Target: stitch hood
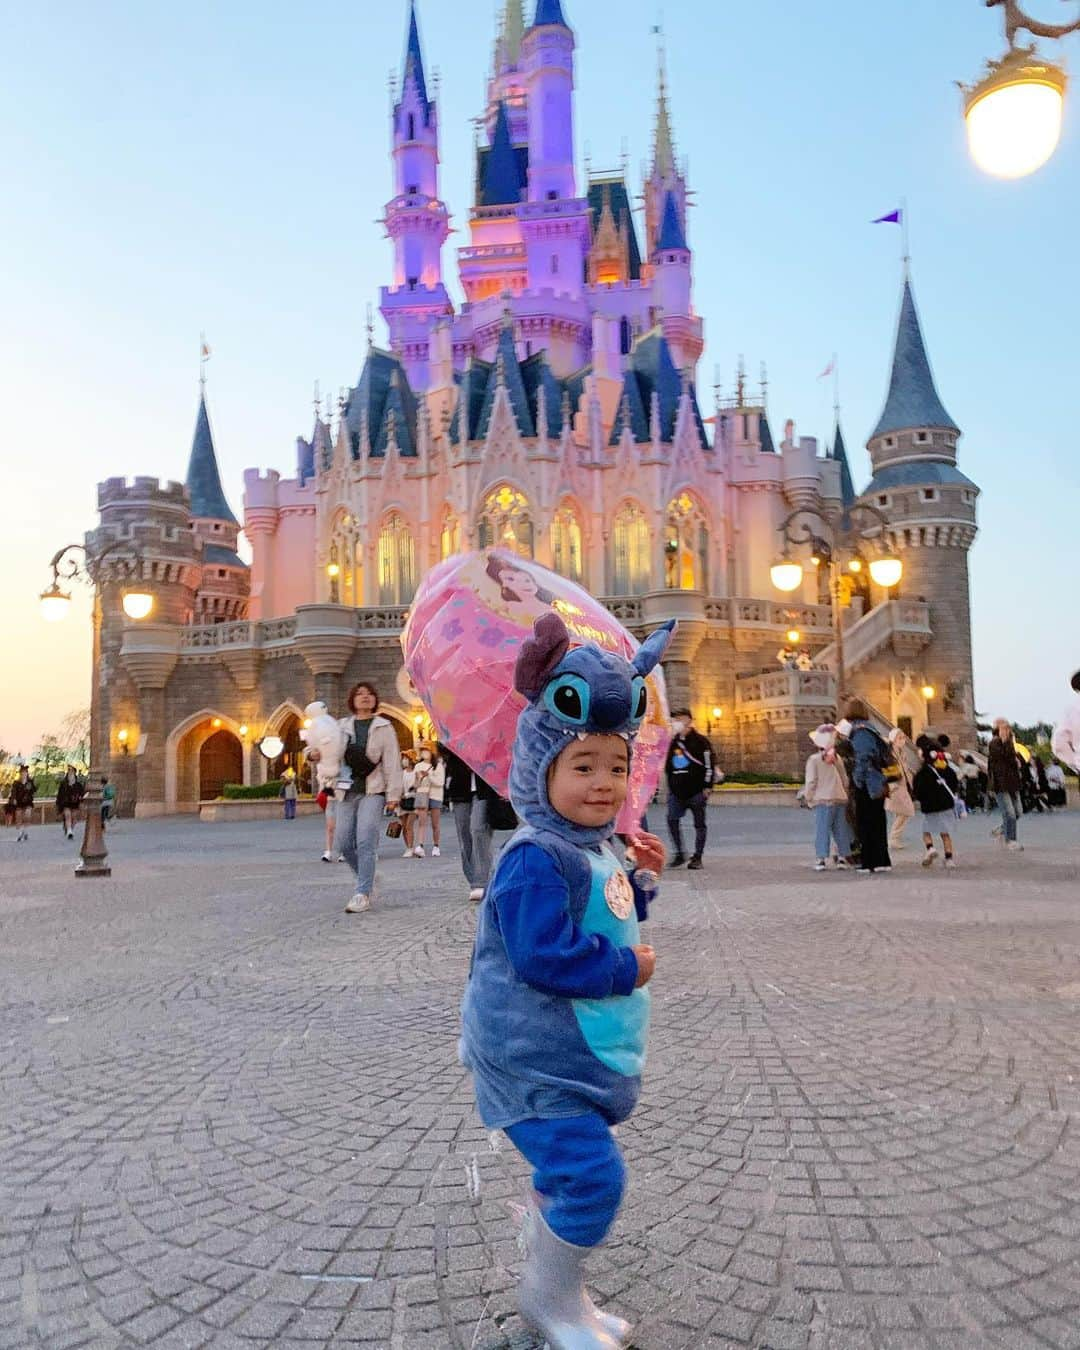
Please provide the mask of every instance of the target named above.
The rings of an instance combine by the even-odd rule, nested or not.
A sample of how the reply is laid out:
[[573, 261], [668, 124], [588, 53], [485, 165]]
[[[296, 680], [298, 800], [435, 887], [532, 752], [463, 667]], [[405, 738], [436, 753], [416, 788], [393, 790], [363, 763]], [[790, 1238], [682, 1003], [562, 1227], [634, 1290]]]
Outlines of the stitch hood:
[[568, 630], [558, 614], [546, 614], [535, 623], [533, 637], [524, 644], [515, 670], [515, 686], [530, 702], [519, 718], [512, 757], [510, 788], [512, 804], [521, 819], [536, 830], [550, 832], [578, 846], [594, 845], [612, 836], [615, 821], [598, 828], [577, 825], [557, 813], [549, 803], [546, 777], [553, 761], [575, 736], [614, 734], [625, 738], [631, 760], [634, 740], [646, 712], [647, 696], [644, 677], [658, 665], [674, 634], [674, 620], [651, 633], [631, 660], [589, 644], [571, 649]]

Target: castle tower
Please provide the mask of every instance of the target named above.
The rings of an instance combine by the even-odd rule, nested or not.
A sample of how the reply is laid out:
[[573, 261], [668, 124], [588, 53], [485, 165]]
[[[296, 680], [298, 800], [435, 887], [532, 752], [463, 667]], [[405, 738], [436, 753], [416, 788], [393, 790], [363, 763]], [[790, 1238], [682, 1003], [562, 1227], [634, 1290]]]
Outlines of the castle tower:
[[529, 202], [568, 200], [576, 197], [573, 109], [575, 38], [564, 16], [560, 0], [537, 0], [534, 22], [524, 37], [521, 50], [528, 97], [528, 132], [529, 154], [528, 197]]
[[651, 259], [653, 275], [653, 299], [664, 335], [667, 340], [677, 367], [683, 369], [695, 367], [703, 349], [700, 321], [692, 317], [692, 274], [691, 257], [674, 191], [668, 191], [659, 232]]
[[202, 573], [194, 607], [194, 622], [217, 623], [246, 617], [250, 587], [249, 568], [236, 552], [240, 527], [223, 492], [203, 387], [201, 393], [186, 480], [192, 520], [191, 527], [202, 549]]
[[658, 87], [652, 163], [644, 183], [644, 199], [646, 223], [645, 246], [646, 256], [651, 257], [655, 251], [662, 228], [667, 198], [673, 194], [678, 209], [684, 240], [687, 235], [687, 189], [686, 182], [677, 165], [669, 105], [664, 52], [661, 46], [658, 57]]
[[934, 687], [935, 694], [927, 710], [931, 727], [969, 745], [975, 739], [968, 553], [976, 537], [978, 487], [957, 468], [958, 426], [944, 408], [935, 386], [909, 276], [905, 276], [889, 389], [884, 410], [868, 442], [874, 476], [860, 499], [885, 512], [891, 523], [891, 537], [905, 565], [900, 594], [909, 599], [923, 598], [929, 605], [933, 641], [920, 657], [922, 681]]
[[417, 21], [415, 0], [411, 0], [409, 25], [401, 84], [392, 117], [392, 145], [395, 195], [387, 205], [383, 224], [394, 245], [394, 283], [381, 291], [381, 311], [389, 329], [391, 348], [404, 359], [413, 388], [427, 389], [430, 332], [441, 319], [453, 310], [442, 276], [441, 249], [449, 234], [449, 212], [439, 196], [439, 134], [437, 106], [429, 97]]
[[485, 120], [489, 141], [494, 139], [495, 122], [500, 105], [505, 104], [509, 120], [510, 137], [515, 145], [526, 143], [528, 138], [528, 120], [527, 95], [521, 61], [521, 49], [525, 31], [523, 0], [505, 0], [495, 46], [492, 74], [489, 82], [488, 103]]

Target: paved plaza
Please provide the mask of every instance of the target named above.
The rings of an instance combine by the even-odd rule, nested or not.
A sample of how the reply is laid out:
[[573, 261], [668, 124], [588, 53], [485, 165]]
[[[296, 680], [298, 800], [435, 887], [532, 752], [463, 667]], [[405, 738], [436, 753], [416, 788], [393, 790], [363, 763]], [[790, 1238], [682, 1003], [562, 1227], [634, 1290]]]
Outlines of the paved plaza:
[[[321, 821], [215, 826], [179, 819], [120, 824], [111, 836], [113, 880], [77, 883], [69, 872], [75, 849], [52, 827], [16, 848], [12, 830], [0, 834], [0, 1347], [385, 1348], [392, 1350], [533, 1350], [512, 1305], [526, 1172], [480, 1128], [456, 1053], [458, 1012], [475, 923], [455, 856], [405, 863], [387, 840], [377, 907], [368, 917], [346, 917], [347, 869], [320, 863]], [[891, 878], [812, 873], [808, 814], [769, 808], [715, 811], [706, 871], [669, 877], [647, 935], [658, 950], [650, 1062], [641, 1107], [620, 1133], [631, 1171], [627, 1202], [610, 1242], [591, 1263], [595, 1294], [638, 1322], [638, 1350], [748, 1346], [788, 1350], [886, 1350], [1080, 1347], [1080, 815], [1025, 821], [1027, 853], [1006, 857], [980, 817], [961, 829], [962, 869], [927, 874], [909, 849]]]

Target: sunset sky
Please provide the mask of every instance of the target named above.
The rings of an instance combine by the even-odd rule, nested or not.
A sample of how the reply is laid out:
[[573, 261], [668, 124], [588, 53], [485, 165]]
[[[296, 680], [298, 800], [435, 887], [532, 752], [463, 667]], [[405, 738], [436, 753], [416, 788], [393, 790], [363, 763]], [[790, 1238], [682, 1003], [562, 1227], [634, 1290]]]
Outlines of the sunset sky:
[[[365, 347], [365, 313], [390, 275], [390, 246], [376, 222], [390, 193], [387, 71], [401, 66], [406, 2], [193, 0], [181, 6], [114, 0], [6, 6], [0, 108], [7, 190], [0, 226], [4, 275], [0, 327], [5, 486], [3, 566], [7, 636], [0, 687], [0, 748], [27, 753], [72, 710], [89, 703], [88, 598], [61, 626], [42, 623], [37, 602], [52, 552], [94, 524], [95, 483], [111, 474], [183, 477], [195, 421], [200, 330], [213, 346], [207, 397], [226, 489], [239, 516], [244, 467], [293, 468], [295, 436], [311, 431], [313, 381], [332, 392], [357, 380]], [[1000, 15], [976, 0], [809, 4], [796, 0], [668, 0], [663, 9], [677, 150], [689, 160], [697, 307], [707, 324], [700, 396], [711, 403], [714, 368], [728, 391], [741, 353], [753, 378], [766, 360], [773, 429], [793, 417], [800, 435], [832, 434], [832, 386], [817, 375], [839, 353], [843, 423], [858, 488], [869, 478], [864, 443], [884, 400], [900, 291], [900, 231], [868, 223], [906, 198], [910, 209], [914, 285], [941, 397], [964, 431], [960, 467], [982, 487], [981, 534], [972, 556], [977, 709], [1023, 721], [1060, 716], [1080, 654], [1073, 584], [1080, 477], [1076, 432], [1080, 86], [1073, 85], [1062, 147], [1046, 170], [1016, 184], [983, 178], [967, 160], [956, 80], [970, 81], [1003, 46]], [[625, 145], [635, 177], [650, 150], [655, 91], [657, 0], [563, 0], [578, 37], [578, 164], [615, 168]], [[426, 63], [441, 72], [442, 188], [458, 227], [443, 257], [448, 283], [459, 298], [454, 261], [471, 196], [471, 118], [481, 111], [496, 20], [488, 0], [419, 0]], [[1060, 20], [1059, 0], [1029, 0], [1031, 12]]]

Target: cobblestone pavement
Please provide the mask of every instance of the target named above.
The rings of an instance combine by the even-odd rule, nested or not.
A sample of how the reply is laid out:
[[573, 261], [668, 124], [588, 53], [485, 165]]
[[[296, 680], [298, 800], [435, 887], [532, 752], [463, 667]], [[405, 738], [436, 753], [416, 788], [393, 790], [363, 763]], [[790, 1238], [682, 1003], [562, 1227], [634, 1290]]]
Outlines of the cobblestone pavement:
[[[534, 1345], [512, 1310], [524, 1171], [508, 1149], [494, 1151], [473, 1113], [469, 1084], [456, 1063], [457, 1010], [475, 923], [455, 859], [382, 862], [379, 904], [368, 917], [345, 916], [346, 868], [319, 863], [320, 821], [211, 827], [178, 820], [117, 826], [112, 882], [75, 882], [68, 869], [75, 849], [50, 828], [16, 849], [13, 830], [0, 831], [0, 1347], [390, 1348], [394, 1350], [526, 1350]], [[746, 1346], [791, 1350], [1080, 1347], [1080, 830], [1075, 816], [1026, 823], [1027, 853], [1008, 857], [991, 844], [982, 818], [963, 827], [964, 866], [954, 874], [924, 872], [910, 850], [890, 878], [811, 873], [806, 814], [771, 809], [716, 812], [707, 870], [674, 875], [658, 900], [649, 938], [659, 950], [650, 1067], [640, 1110], [620, 1132], [631, 1172], [628, 1200], [611, 1242], [591, 1263], [596, 1296], [636, 1320], [638, 1350]]]

